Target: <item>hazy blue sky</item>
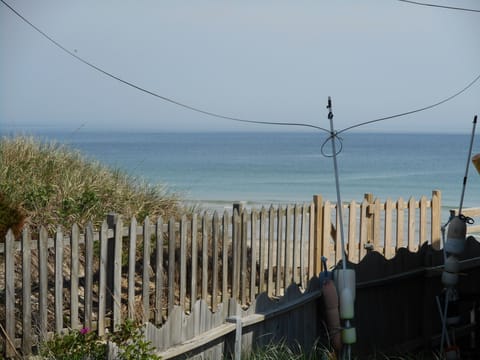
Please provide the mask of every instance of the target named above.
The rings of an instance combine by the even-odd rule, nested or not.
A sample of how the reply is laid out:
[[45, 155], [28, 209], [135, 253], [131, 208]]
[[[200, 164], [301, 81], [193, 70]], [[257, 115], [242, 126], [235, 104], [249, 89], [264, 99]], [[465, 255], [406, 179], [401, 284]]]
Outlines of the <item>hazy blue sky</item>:
[[[337, 130], [361, 122], [422, 107], [439, 101], [457, 92], [480, 74], [480, 14], [412, 5], [394, 0], [308, 1], [58, 1], [8, 0], [9, 4], [54, 39], [79, 56], [115, 75], [159, 94], [201, 109], [225, 115], [261, 121], [302, 122], [328, 127], [325, 107], [328, 96], [332, 96]], [[0, 4], [0, 126], [5, 129], [15, 127], [59, 126], [68, 130], [110, 128], [153, 130], [265, 130], [271, 127], [233, 123], [193, 112], [144, 94], [93, 70], [60, 50]], [[432, 110], [362, 128], [363, 131], [470, 132], [474, 113], [480, 113], [480, 81], [461, 96]], [[431, 0], [436, 3], [480, 9], [480, 0], [443, 1]]]

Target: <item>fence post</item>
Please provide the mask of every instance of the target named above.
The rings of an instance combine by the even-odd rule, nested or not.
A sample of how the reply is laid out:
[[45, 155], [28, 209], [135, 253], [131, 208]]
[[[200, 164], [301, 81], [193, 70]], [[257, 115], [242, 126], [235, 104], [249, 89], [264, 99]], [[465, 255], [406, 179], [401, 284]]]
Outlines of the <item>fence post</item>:
[[433, 249], [440, 249], [441, 217], [441, 190], [432, 190], [431, 211], [431, 242]]
[[323, 217], [323, 200], [321, 195], [314, 195], [313, 198], [314, 206], [315, 210], [314, 219], [315, 226], [314, 231], [314, 265], [313, 263], [314, 269], [314, 273], [317, 277], [320, 274], [321, 270], [322, 235], [323, 233], [322, 221]]
[[241, 360], [242, 346], [242, 321], [241, 316], [232, 316], [228, 318], [227, 317], [227, 322], [236, 324], [235, 336], [234, 353], [234, 360]]

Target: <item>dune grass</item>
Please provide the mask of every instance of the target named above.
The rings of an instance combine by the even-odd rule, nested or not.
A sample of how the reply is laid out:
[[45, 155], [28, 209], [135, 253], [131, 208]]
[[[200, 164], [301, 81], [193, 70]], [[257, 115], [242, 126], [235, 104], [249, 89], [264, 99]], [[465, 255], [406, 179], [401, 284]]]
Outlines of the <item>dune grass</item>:
[[118, 169], [112, 169], [97, 162], [86, 158], [80, 152], [55, 142], [43, 142], [36, 138], [19, 136], [21, 137], [3, 137], [0, 141], [0, 199], [6, 211], [24, 213], [24, 221], [33, 226], [45, 225], [52, 231], [56, 225], [70, 226], [74, 223], [82, 225], [89, 221], [97, 223], [105, 219], [106, 214], [113, 212], [120, 214], [127, 218], [134, 216], [141, 220], [147, 215], [154, 217], [160, 215], [167, 217], [176, 216], [181, 210], [179, 198], [162, 185], [152, 185], [139, 178], [130, 175]]

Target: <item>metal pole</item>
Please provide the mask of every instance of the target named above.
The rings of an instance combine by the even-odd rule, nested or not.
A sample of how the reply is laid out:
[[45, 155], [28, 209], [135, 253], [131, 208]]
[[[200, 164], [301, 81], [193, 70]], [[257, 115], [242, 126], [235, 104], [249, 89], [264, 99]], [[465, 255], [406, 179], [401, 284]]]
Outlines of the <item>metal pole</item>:
[[[328, 117], [330, 121], [330, 132], [332, 147], [333, 158], [335, 178], [336, 189], [337, 203], [337, 212], [339, 219], [340, 232], [341, 236], [342, 258], [342, 269], [346, 271], [346, 256], [344, 235], [343, 220], [343, 209], [340, 191], [339, 177], [338, 170], [337, 160], [336, 156], [337, 154], [335, 141], [336, 135], [333, 124], [333, 117], [331, 97], [328, 97], [328, 102], [327, 109], [329, 110]], [[345, 349], [343, 351], [342, 357], [348, 360], [351, 359], [351, 345], [347, 344]], [[345, 327], [350, 329], [350, 320], [346, 319], [345, 322]]]
[[330, 121], [330, 132], [332, 147], [335, 178], [336, 189], [337, 203], [337, 208], [339, 220], [340, 232], [341, 236], [342, 258], [342, 266], [343, 270], [346, 270], [346, 256], [344, 235], [343, 220], [343, 209], [341, 198], [339, 180], [337, 160], [336, 144], [335, 143], [336, 133], [333, 126], [333, 117], [331, 97], [328, 97], [328, 102], [327, 109], [329, 110], [328, 117]]

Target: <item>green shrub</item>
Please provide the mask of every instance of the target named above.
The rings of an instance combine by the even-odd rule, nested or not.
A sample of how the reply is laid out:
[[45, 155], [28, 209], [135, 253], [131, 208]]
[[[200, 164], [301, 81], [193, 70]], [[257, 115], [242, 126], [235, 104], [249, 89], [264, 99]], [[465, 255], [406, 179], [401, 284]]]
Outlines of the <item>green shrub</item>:
[[154, 348], [149, 341], [146, 341], [144, 337], [143, 327], [128, 318], [119, 328], [119, 329], [110, 336], [110, 340], [118, 346], [119, 350], [119, 360], [157, 360], [161, 358], [153, 354]]
[[40, 354], [44, 359], [71, 360], [87, 360], [106, 359], [107, 345], [98, 337], [96, 333], [85, 328], [78, 331], [71, 331], [63, 335], [57, 334], [50, 340], [40, 344]]
[[115, 332], [102, 338], [98, 337], [96, 333], [86, 328], [71, 331], [66, 334], [56, 334], [52, 339], [40, 344], [39, 349], [39, 354], [43, 359], [70, 360], [88, 360], [105, 359], [108, 352], [107, 341], [113, 342], [118, 349], [118, 360], [158, 360], [161, 358], [153, 353], [154, 349], [150, 342], [145, 340], [142, 328], [144, 327], [139, 324], [127, 319]]

